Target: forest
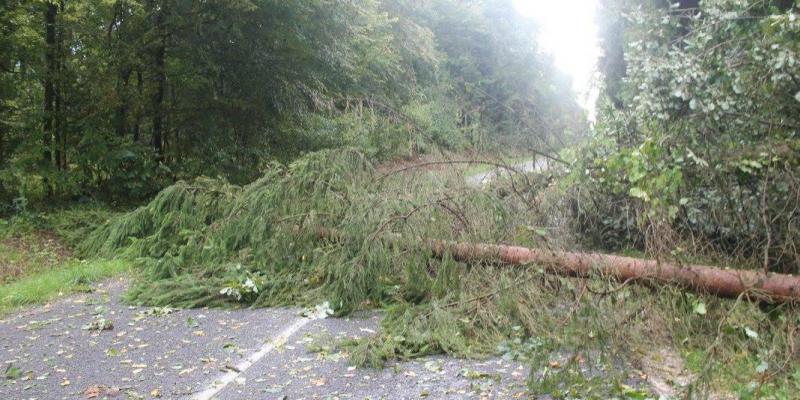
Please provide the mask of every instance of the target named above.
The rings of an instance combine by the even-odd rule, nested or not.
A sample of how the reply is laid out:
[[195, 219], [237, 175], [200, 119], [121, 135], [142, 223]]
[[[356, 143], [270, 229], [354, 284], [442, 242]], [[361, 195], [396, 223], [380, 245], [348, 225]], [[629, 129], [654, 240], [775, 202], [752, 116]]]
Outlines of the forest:
[[[794, 0], [593, 0], [600, 51], [593, 87], [598, 99], [586, 107], [569, 76], [540, 44], [541, 20], [522, 14], [513, 0], [0, 0], [0, 347], [27, 349], [0, 356], [0, 397], [151, 398], [317, 398], [800, 399], [800, 3]], [[178, 336], [191, 352], [165, 348]], [[273, 362], [288, 375], [258, 373]], [[272, 328], [261, 326], [265, 318], [288, 318]], [[336, 336], [320, 332], [341, 329], [358, 333]], [[157, 365], [172, 362], [171, 370], [156, 372]], [[83, 370], [97, 364], [104, 376]], [[48, 350], [58, 336], [59, 353]]]
[[332, 4], [324, 1], [64, 1], [6, 1], [2, 13], [2, 131], [0, 138], [0, 198], [5, 210], [54, 198], [69, 200], [84, 197], [116, 202], [144, 201], [172, 182], [201, 175], [222, 176], [234, 182], [249, 183], [272, 161], [286, 162], [314, 150], [354, 146], [379, 161], [431, 151], [435, 147], [455, 151], [486, 148], [516, 141], [560, 146], [585, 133], [585, 124], [570, 92], [568, 79], [555, 70], [550, 60], [538, 57], [532, 26], [517, 15], [506, 0], [477, 6], [442, 0], [421, 5], [413, 1], [357, 1]]

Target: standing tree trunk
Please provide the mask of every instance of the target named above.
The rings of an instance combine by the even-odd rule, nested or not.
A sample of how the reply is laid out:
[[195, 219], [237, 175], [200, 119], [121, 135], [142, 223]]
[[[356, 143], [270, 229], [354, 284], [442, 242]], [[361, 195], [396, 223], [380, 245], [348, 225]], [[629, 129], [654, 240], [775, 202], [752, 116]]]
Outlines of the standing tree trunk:
[[[140, 136], [140, 130], [141, 120], [142, 114], [140, 106], [136, 106], [133, 131], [133, 142], [138, 143]], [[144, 88], [144, 82], [143, 77], [141, 71], [137, 69], [136, 73], [137, 79], [137, 104], [141, 105]]]
[[114, 123], [117, 136], [123, 138], [127, 136], [128, 126], [127, 118], [128, 120], [129, 99], [128, 88], [132, 69], [129, 65], [121, 72], [117, 88], [117, 92], [119, 96], [119, 103], [115, 115], [115, 121]]
[[46, 63], [45, 76], [43, 84], [44, 88], [44, 102], [43, 109], [44, 113], [43, 134], [43, 144], [44, 148], [43, 157], [43, 163], [49, 167], [53, 161], [52, 154], [52, 142], [54, 134], [54, 115], [56, 91], [55, 88], [55, 77], [57, 68], [56, 53], [56, 18], [58, 10], [56, 5], [52, 3], [48, 3], [45, 10], [45, 32], [46, 54]]
[[[66, 164], [65, 153], [66, 149], [65, 146], [63, 112], [63, 100], [62, 96], [63, 90], [62, 86], [63, 84], [61, 77], [63, 76], [63, 32], [56, 29], [56, 51], [55, 64], [56, 72], [54, 82], [54, 135], [55, 161], [57, 169], [63, 170]], [[63, 13], [63, 1], [59, 11]]]
[[[66, 68], [66, 62], [67, 58], [65, 54], [64, 43], [64, 31], [63, 27], [58, 34], [58, 76], [56, 88], [56, 95], [57, 103], [56, 107], [57, 129], [57, 135], [60, 140], [61, 152], [59, 168], [63, 171], [66, 171], [68, 162], [67, 157], [67, 147], [66, 116], [67, 114], [66, 109], [67, 105], [64, 98], [64, 72]], [[62, 14], [65, 12], [66, 0], [60, 0], [60, 11]]]
[[163, 5], [160, 9], [152, 8], [156, 12], [155, 19], [155, 27], [159, 36], [159, 41], [154, 50], [153, 54], [154, 58], [155, 80], [156, 87], [152, 99], [153, 116], [152, 137], [151, 143], [158, 155], [158, 159], [163, 161], [163, 128], [164, 120], [163, 103], [165, 94], [166, 82], [165, 59], [166, 54], [167, 36], [165, 26], [165, 11]]
[[6, 161], [5, 150], [5, 137], [7, 128], [6, 123], [3, 121], [6, 110], [0, 103], [0, 169], [2, 169]]
[[159, 159], [163, 159], [163, 103], [165, 88], [164, 58], [165, 54], [164, 40], [156, 50], [155, 56], [156, 76], [156, 90], [153, 96], [152, 105], [154, 111], [152, 133], [152, 145], [158, 155]]

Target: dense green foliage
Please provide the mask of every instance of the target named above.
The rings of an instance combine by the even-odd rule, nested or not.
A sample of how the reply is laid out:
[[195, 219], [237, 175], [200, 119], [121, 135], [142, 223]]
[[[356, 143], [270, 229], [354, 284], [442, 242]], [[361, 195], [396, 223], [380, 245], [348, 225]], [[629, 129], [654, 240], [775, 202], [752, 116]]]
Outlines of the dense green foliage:
[[624, 10], [624, 19], [615, 15], [605, 34], [606, 55], [620, 54], [613, 49], [624, 48], [624, 62], [608, 60], [604, 62], [609, 102], [602, 107], [590, 155], [577, 170], [582, 189], [592, 198], [581, 220], [588, 240], [600, 245], [619, 248], [635, 244], [660, 256], [711, 255], [770, 270], [794, 273], [800, 272], [800, 161], [800, 20], [792, 2], [725, 0], [701, 2], [700, 8], [681, 8], [680, 4], [669, 6], [639, 1], [607, 1], [607, 10]]
[[[146, 303], [187, 307], [244, 303], [262, 306], [329, 299], [336, 310], [347, 312], [361, 307], [364, 302], [379, 304], [392, 299], [398, 279], [419, 279], [425, 253], [410, 257], [397, 257], [398, 250], [380, 239], [393, 232], [412, 237], [468, 238], [479, 241], [514, 234], [509, 216], [519, 205], [514, 202], [497, 202], [495, 195], [465, 188], [464, 181], [454, 177], [444, 181], [426, 178], [414, 182], [403, 176], [381, 179], [361, 153], [354, 150], [337, 150], [313, 153], [285, 167], [276, 164], [259, 180], [242, 187], [214, 179], [200, 178], [190, 183], [180, 182], [164, 190], [149, 204], [113, 220], [91, 234], [79, 248], [83, 256], [125, 257], [142, 262], [145, 275], [141, 286], [132, 290], [130, 299]], [[451, 225], [437, 223], [451, 218], [450, 213], [461, 213], [465, 223], [477, 224], [475, 230], [466, 225], [454, 230]], [[340, 233], [326, 245], [318, 236], [318, 228], [333, 229]], [[419, 292], [408, 296], [427, 296], [428, 290], [415, 287]], [[455, 187], [461, 188], [459, 196], [446, 194]], [[400, 213], [413, 208], [408, 218]], [[410, 217], [421, 223], [411, 225]]]
[[557, 148], [585, 132], [567, 80], [555, 71], [549, 59], [537, 52], [533, 25], [518, 15], [508, 0], [385, 1], [255, 0], [191, 2], [168, 0], [4, 0], [0, 9], [0, 207], [21, 209], [46, 197], [99, 196], [116, 200], [145, 199], [170, 182], [200, 175], [225, 177], [241, 184], [257, 178], [272, 160], [287, 161], [306, 151], [346, 145], [357, 146], [374, 157], [385, 158], [430, 151], [433, 145], [451, 149], [480, 148], [510, 141]]

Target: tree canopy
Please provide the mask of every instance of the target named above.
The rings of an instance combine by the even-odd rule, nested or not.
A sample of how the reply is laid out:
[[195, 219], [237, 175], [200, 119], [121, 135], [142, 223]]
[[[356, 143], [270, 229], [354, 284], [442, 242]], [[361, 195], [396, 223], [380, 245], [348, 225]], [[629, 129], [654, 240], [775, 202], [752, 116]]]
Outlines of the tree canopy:
[[380, 159], [429, 151], [436, 146], [452, 149], [486, 146], [510, 141], [554, 148], [585, 132], [581, 110], [574, 102], [569, 83], [537, 49], [533, 24], [518, 15], [509, 0], [378, 1], [254, 0], [188, 2], [171, 0], [4, 0], [0, 9], [0, 91], [0, 198], [5, 208], [46, 197], [104, 196], [114, 199], [145, 198], [173, 180], [200, 175], [221, 175], [237, 182], [251, 181], [272, 160], [287, 161], [307, 151], [353, 144]]

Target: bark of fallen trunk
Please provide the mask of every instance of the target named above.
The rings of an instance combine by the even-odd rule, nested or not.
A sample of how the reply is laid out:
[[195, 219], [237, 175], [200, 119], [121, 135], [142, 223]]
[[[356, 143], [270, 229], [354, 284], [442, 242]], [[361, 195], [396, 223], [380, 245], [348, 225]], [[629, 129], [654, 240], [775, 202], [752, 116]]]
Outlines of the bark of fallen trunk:
[[[771, 302], [800, 302], [800, 277], [791, 275], [748, 270], [728, 269], [699, 265], [682, 265], [613, 255], [545, 250], [503, 245], [477, 244], [438, 240], [424, 240], [421, 247], [430, 249], [434, 257], [443, 257], [449, 255], [459, 261], [467, 263], [488, 262], [516, 265], [539, 264], [545, 266], [548, 273], [584, 277], [599, 275], [610, 277], [620, 281], [631, 281], [673, 284], [699, 292], [734, 298], [744, 294], [748, 299]], [[318, 227], [317, 234], [321, 239], [340, 240], [342, 236], [341, 232]], [[414, 246], [398, 237], [384, 237], [384, 240], [407, 249]]]
[[441, 257], [448, 254], [458, 261], [467, 262], [487, 261], [515, 265], [523, 265], [531, 263], [541, 264], [548, 267], [548, 272], [584, 277], [594, 274], [609, 276], [621, 281], [631, 280], [656, 282], [674, 284], [700, 292], [715, 294], [724, 297], [737, 297], [743, 294], [753, 299], [775, 302], [800, 302], [800, 277], [791, 275], [745, 270], [724, 269], [699, 265], [682, 265], [611, 255], [543, 250], [511, 246], [462, 243], [429, 239], [426, 243], [436, 257]]

